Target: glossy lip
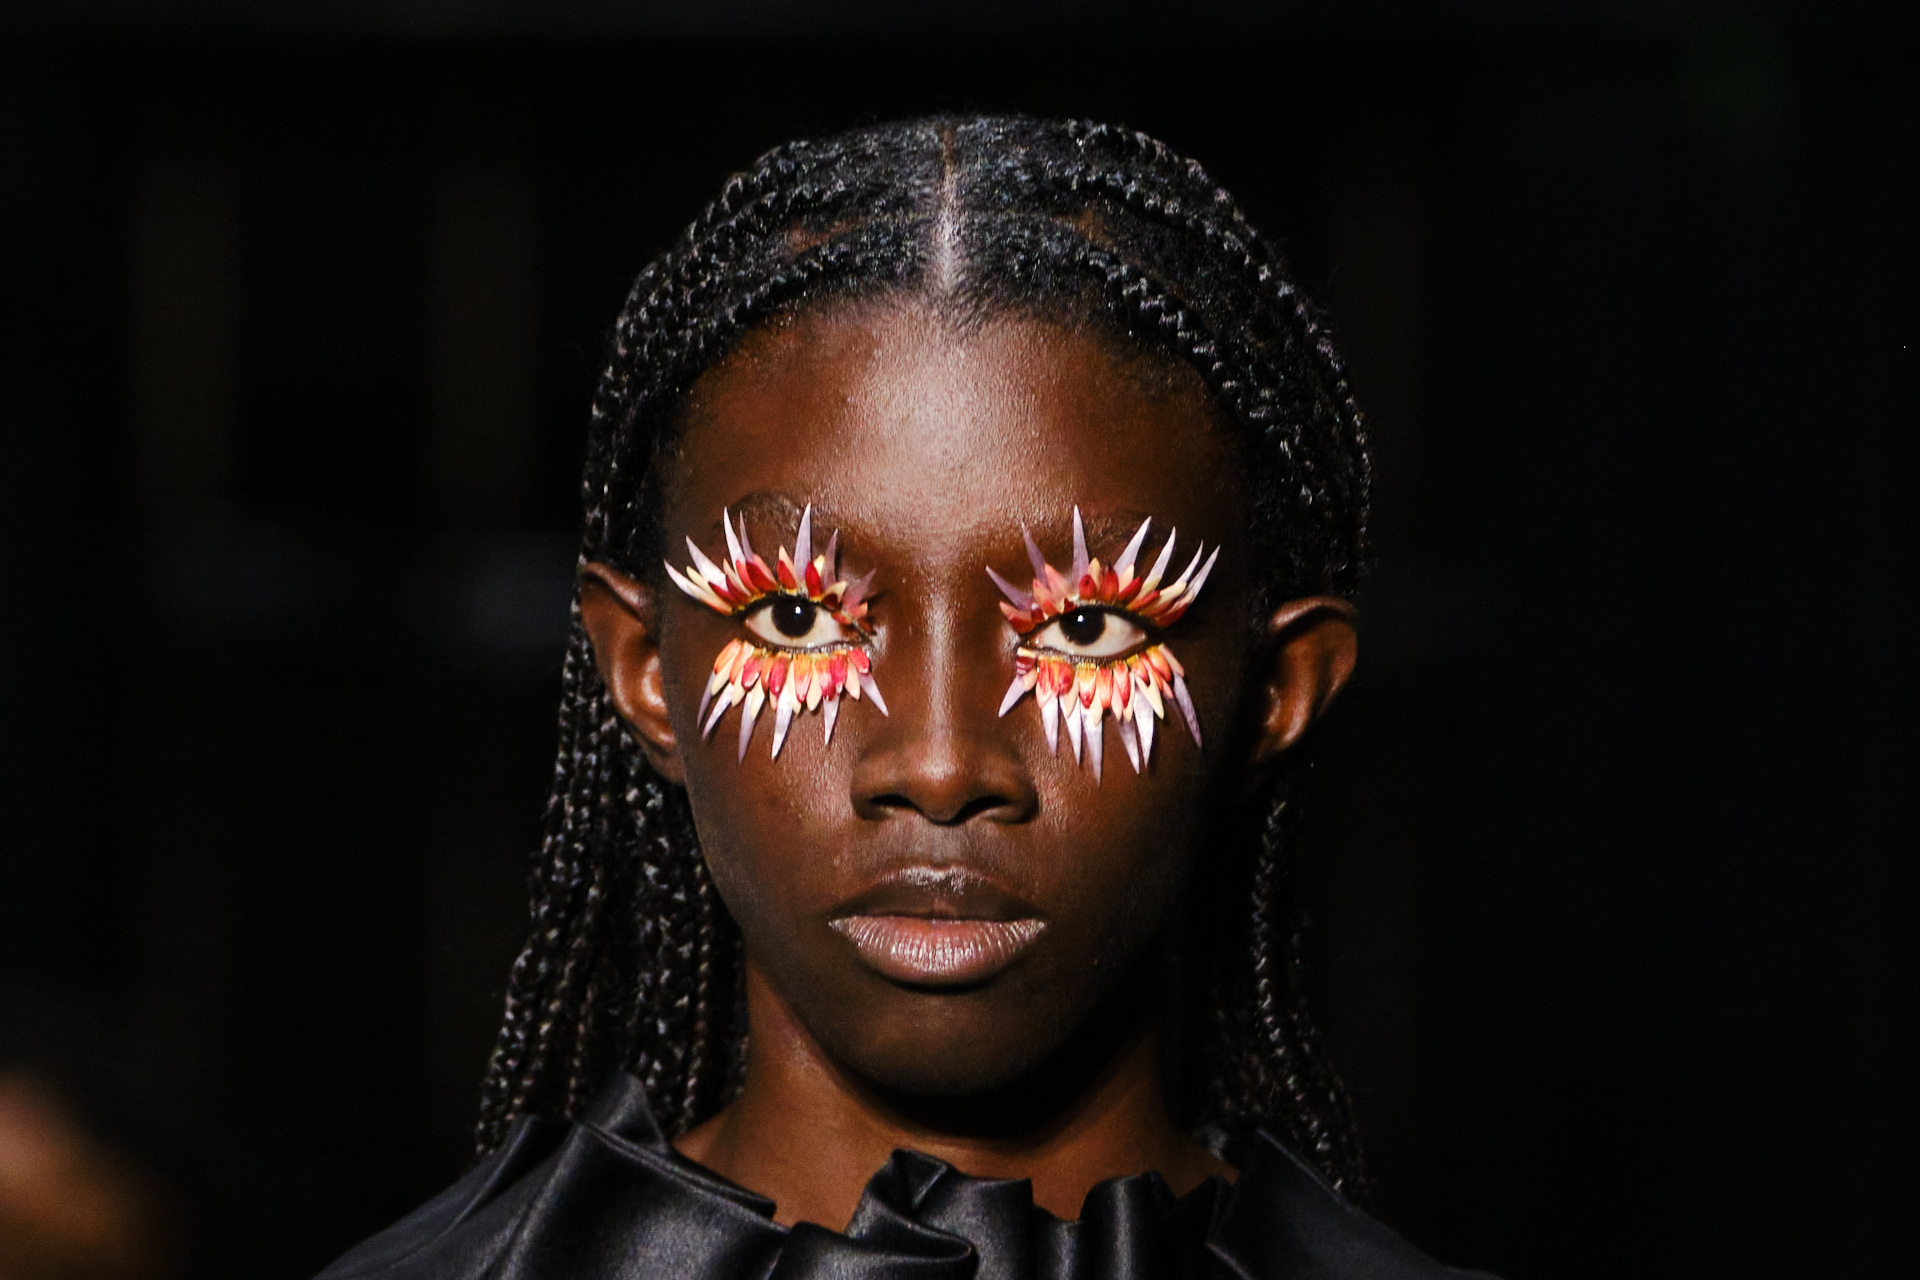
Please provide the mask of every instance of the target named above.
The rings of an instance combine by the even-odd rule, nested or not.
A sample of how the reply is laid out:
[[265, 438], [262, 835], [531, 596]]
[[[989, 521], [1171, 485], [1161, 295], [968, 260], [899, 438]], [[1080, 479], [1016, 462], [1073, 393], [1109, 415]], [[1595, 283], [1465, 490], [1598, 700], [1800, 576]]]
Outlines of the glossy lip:
[[945, 987], [982, 983], [1009, 968], [1044, 932], [1048, 924], [1033, 907], [983, 877], [964, 868], [915, 866], [898, 869], [872, 888], [834, 909], [828, 924], [848, 939], [869, 968], [892, 981], [918, 986]]

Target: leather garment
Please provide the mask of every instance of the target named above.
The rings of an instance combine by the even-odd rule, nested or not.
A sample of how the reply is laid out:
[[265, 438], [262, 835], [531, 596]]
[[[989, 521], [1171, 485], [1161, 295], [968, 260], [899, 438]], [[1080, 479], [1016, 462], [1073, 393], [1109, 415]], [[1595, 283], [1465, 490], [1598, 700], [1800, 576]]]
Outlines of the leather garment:
[[972, 1178], [925, 1154], [900, 1150], [873, 1176], [845, 1233], [806, 1223], [788, 1229], [772, 1222], [773, 1204], [674, 1152], [655, 1123], [638, 1080], [622, 1073], [578, 1122], [524, 1117], [501, 1146], [446, 1192], [338, 1260], [318, 1280], [639, 1280], [644, 1277], [689, 1277], [704, 1280], [1283, 1280], [1417, 1280], [1466, 1275], [1430, 1261], [1387, 1227], [1355, 1209], [1263, 1129], [1211, 1135], [1241, 1176], [1231, 1186], [1216, 1177], [1177, 1200], [1156, 1172], [1110, 1179], [1090, 1190], [1079, 1219], [1069, 1223], [1033, 1205], [1028, 1181]]

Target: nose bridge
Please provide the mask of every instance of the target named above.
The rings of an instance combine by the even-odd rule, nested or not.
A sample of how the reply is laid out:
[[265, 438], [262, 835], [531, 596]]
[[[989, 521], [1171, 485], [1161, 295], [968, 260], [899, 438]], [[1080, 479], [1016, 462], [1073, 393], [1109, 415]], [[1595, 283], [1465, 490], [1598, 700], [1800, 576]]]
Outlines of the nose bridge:
[[855, 804], [870, 817], [908, 808], [935, 822], [948, 823], [978, 816], [1014, 822], [1032, 815], [1036, 794], [1023, 762], [995, 711], [1007, 671], [998, 613], [982, 615], [977, 592], [967, 582], [944, 576], [924, 582], [894, 622], [884, 658], [893, 714], [855, 775]]

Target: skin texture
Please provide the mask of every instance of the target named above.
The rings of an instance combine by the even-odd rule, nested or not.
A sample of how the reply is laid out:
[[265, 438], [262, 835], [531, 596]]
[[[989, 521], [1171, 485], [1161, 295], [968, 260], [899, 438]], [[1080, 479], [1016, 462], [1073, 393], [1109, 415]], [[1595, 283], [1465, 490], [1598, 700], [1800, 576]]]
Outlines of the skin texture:
[[[668, 588], [663, 594], [603, 564], [583, 570], [583, 612], [605, 683], [656, 770], [686, 785], [714, 881], [746, 940], [750, 1037], [746, 1088], [735, 1104], [677, 1141], [681, 1151], [778, 1203], [777, 1219], [844, 1227], [867, 1180], [896, 1147], [922, 1149], [975, 1176], [1032, 1178], [1037, 1204], [1070, 1218], [1099, 1180], [1156, 1168], [1179, 1194], [1224, 1168], [1173, 1125], [1160, 1089], [1153, 977], [1189, 877], [1207, 805], [1248, 786], [1316, 720], [1353, 670], [1352, 609], [1331, 597], [1291, 602], [1268, 620], [1263, 644], [1247, 644], [1246, 601], [1252, 586], [1231, 459], [1204, 388], [1192, 371], [1124, 357], [1103, 340], [1033, 319], [1001, 319], [962, 333], [912, 301], [806, 316], [761, 330], [695, 385], [665, 502], [665, 529], [718, 552], [722, 506], [744, 512], [760, 552], [790, 544], [803, 505], [813, 503], [817, 547], [837, 527], [844, 574], [874, 572], [872, 668], [892, 715], [847, 700], [831, 746], [821, 744], [819, 716], [799, 717], [779, 759], [768, 758], [772, 715], [764, 713], [745, 761], [736, 763], [737, 709], [703, 742], [693, 715], [714, 656], [743, 627]], [[1050, 755], [1031, 699], [998, 716], [1017, 645], [983, 567], [1023, 580], [1022, 520], [1055, 565], [1069, 564], [1069, 510], [1080, 505], [1093, 554], [1109, 560], [1144, 516], [1155, 519], [1150, 551], [1177, 525], [1181, 547], [1225, 546], [1200, 602], [1164, 637], [1184, 664], [1208, 743], [1203, 754], [1172, 720], [1164, 724], [1148, 770], [1135, 775], [1111, 730], [1103, 785], [1065, 749]], [[880, 975], [829, 922], [886, 879], [902, 875], [958, 877], [980, 891], [957, 908], [923, 897], [905, 911], [1041, 919], [1046, 927], [1009, 967], [972, 986], [915, 986]]]

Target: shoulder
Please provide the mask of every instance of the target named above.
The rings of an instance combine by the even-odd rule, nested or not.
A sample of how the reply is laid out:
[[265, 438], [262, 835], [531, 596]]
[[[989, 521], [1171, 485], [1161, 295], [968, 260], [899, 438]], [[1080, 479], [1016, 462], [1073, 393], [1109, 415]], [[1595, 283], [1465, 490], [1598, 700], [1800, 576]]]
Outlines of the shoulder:
[[754, 1276], [767, 1274], [786, 1234], [771, 1221], [772, 1205], [676, 1157], [652, 1122], [638, 1081], [623, 1074], [580, 1122], [523, 1117], [503, 1145], [446, 1192], [336, 1261], [317, 1280], [544, 1280], [559, 1275], [575, 1280], [615, 1280], [657, 1275]]
[[1242, 1176], [1226, 1200], [1209, 1238], [1209, 1250], [1242, 1280], [1362, 1280], [1492, 1280], [1483, 1273], [1461, 1271], [1433, 1261], [1390, 1228], [1353, 1206], [1289, 1149], [1262, 1130], [1255, 1130], [1233, 1145]]

